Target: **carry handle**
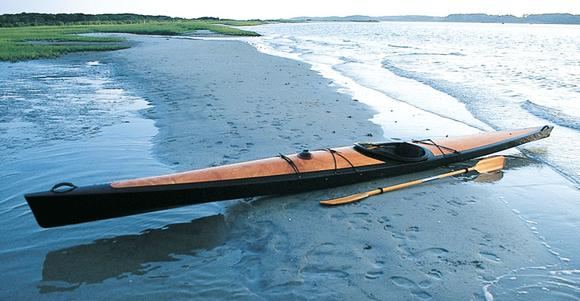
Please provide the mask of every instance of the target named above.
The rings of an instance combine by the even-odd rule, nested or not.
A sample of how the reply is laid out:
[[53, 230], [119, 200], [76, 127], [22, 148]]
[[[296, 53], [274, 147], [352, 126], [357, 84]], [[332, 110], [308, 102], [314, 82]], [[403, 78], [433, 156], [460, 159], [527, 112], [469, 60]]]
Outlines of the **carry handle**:
[[70, 192], [78, 188], [77, 186], [69, 182], [62, 182], [53, 186], [50, 190], [51, 192], [56, 193], [65, 193]]

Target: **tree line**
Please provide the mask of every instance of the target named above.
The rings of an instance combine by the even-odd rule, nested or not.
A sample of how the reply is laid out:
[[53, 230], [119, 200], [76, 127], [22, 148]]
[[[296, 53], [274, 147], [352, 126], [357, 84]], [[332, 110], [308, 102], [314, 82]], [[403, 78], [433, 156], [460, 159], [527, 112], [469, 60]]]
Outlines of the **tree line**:
[[[74, 13], [70, 14], [22, 13], [17, 14], [6, 14], [0, 15], [0, 27], [36, 26], [47, 25], [62, 25], [77, 24], [81, 25], [92, 24], [113, 24], [140, 23], [164, 21], [177, 21], [186, 19], [163, 16], [159, 16], [132, 14], [128, 13], [124, 14], [92, 14]], [[203, 17], [196, 20], [220, 20], [219, 18], [209, 17]]]

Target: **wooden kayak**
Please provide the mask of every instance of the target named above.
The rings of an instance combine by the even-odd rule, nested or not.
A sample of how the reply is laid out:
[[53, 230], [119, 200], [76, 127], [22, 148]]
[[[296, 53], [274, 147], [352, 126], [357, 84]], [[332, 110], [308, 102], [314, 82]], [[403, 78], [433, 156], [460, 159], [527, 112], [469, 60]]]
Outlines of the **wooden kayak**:
[[78, 187], [70, 183], [58, 183], [50, 191], [26, 194], [25, 197], [39, 225], [43, 227], [52, 227], [130, 215], [201, 203], [265, 195], [294, 193], [338, 186], [379, 178], [411, 173], [490, 154], [549, 136], [552, 126], [539, 127], [486, 133], [450, 138], [415, 140], [405, 142], [359, 143], [352, 146], [306, 151], [297, 154], [287, 155], [160, 176], [134, 179], [92, 186]]

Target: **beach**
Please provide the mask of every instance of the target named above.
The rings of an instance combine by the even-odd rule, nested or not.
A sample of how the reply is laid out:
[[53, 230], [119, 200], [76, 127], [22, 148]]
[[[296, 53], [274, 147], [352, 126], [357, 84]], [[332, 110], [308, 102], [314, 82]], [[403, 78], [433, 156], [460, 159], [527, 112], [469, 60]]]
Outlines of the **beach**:
[[[45, 172], [33, 178], [24, 163], [13, 165], [1, 178], [8, 192], [0, 195], [4, 205], [15, 209], [2, 213], [17, 223], [20, 235], [12, 234], [8, 225], [1, 228], [3, 238], [0, 271], [10, 278], [0, 289], [0, 299], [193, 300], [239, 299], [244, 300], [526, 300], [574, 299], [580, 292], [580, 208], [578, 187], [548, 165], [511, 151], [505, 170], [493, 177], [462, 176], [377, 196], [351, 205], [329, 208], [320, 206], [318, 201], [446, 172], [444, 168], [337, 188], [290, 195], [261, 197], [182, 208], [138, 216], [40, 231], [22, 197], [28, 187], [7, 184], [14, 178], [21, 184], [36, 180], [35, 187], [49, 187], [60, 180], [107, 181], [225, 164], [315, 149], [349, 145], [358, 141], [379, 141], [409, 133], [423, 137], [431, 132], [453, 134], [455, 130], [443, 127], [451, 121], [429, 117], [430, 130], [420, 124], [413, 128], [410, 121], [384, 126], [376, 123], [377, 110], [339, 89], [343, 87], [303, 62], [262, 53], [243, 41], [130, 36], [134, 47], [114, 52], [77, 54], [53, 60], [60, 64], [94, 62], [107, 66], [111, 82], [148, 105], [127, 109], [135, 114], [116, 116], [114, 124], [99, 124], [94, 135], [77, 135], [69, 147], [91, 148], [94, 139], [105, 140], [99, 156], [88, 152], [83, 160], [69, 162], [75, 169]], [[37, 154], [39, 134], [30, 134], [29, 141], [15, 143], [15, 150], [29, 143], [28, 152]], [[392, 120], [407, 118], [407, 113], [393, 113]], [[10, 158], [25, 161], [17, 151], [10, 152]], [[38, 155], [35, 162], [52, 161], [51, 157]], [[66, 112], [61, 114], [78, 114], [80, 119], [97, 116]], [[121, 144], [116, 154], [106, 148]], [[128, 163], [136, 153], [137, 163]], [[88, 174], [85, 169], [100, 169]]]

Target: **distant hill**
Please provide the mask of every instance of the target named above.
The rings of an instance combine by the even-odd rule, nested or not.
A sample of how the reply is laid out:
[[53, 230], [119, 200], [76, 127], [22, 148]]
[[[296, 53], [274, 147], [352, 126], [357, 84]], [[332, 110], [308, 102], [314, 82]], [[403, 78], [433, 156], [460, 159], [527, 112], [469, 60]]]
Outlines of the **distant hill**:
[[337, 16], [319, 17], [297, 17], [289, 19], [295, 21], [308, 22], [312, 21], [315, 22], [323, 22], [327, 21], [332, 22], [376, 22], [381, 21], [374, 17], [358, 15], [354, 15], [350, 16], [346, 16], [342, 17]]
[[389, 16], [375, 17], [359, 15], [353, 15], [351, 16], [347, 16], [341, 17], [337, 16], [319, 17], [300, 17], [292, 18], [291, 20], [299, 21], [326, 22], [324, 21], [335, 22], [368, 22], [391, 21], [422, 21], [426, 22], [431, 21], [440, 21], [443, 17], [436, 17], [416, 15], [396, 16]]
[[580, 15], [576, 15], [559, 13], [555, 13], [551, 14], [538, 14], [526, 15], [522, 17], [518, 17], [510, 15], [503, 15], [471, 14], [453, 14], [445, 17], [443, 21], [448, 22], [466, 22], [489, 23], [522, 23], [545, 24], [580, 24]]
[[441, 21], [448, 22], [465, 22], [488, 23], [528, 23], [522, 20], [526, 18], [521, 18], [510, 15], [498, 15], [476, 14], [450, 14]]
[[556, 14], [537, 14], [527, 15], [525, 18], [526, 22], [531, 23], [557, 24], [580, 24], [580, 15], [564, 14], [560, 14], [554, 13]]
[[384, 16], [376, 17], [355, 15], [355, 16], [338, 17], [334, 16], [328, 17], [304, 17], [292, 18], [292, 20], [299, 21], [342, 21], [367, 22], [390, 21], [419, 22], [458, 22], [481, 23], [521, 23], [544, 24], [580, 24], [580, 15], [574, 15], [566, 13], [552, 13], [550, 14], [536, 14], [526, 15], [522, 17], [518, 17], [511, 15], [466, 14], [452, 14], [445, 17], [438, 17], [418, 15], [394, 16]]

